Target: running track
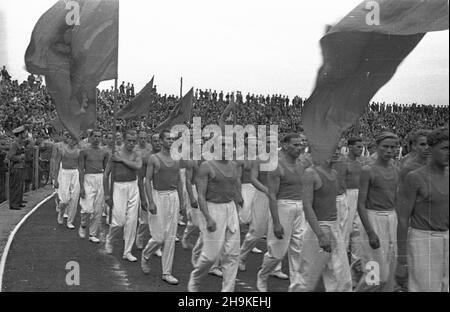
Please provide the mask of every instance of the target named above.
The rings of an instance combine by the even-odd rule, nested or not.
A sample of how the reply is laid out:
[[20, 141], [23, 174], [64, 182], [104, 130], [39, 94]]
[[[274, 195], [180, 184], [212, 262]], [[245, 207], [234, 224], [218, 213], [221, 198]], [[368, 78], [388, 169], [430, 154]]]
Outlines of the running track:
[[[54, 200], [50, 200], [41, 206], [22, 226], [16, 234], [8, 254], [3, 280], [3, 291], [25, 291], [90, 292], [185, 292], [192, 267], [190, 262], [191, 250], [185, 250], [181, 248], [181, 244], [177, 242], [173, 270], [173, 275], [179, 279], [180, 284], [176, 286], [169, 285], [161, 280], [161, 263], [160, 258], [152, 257], [151, 262], [152, 270], [150, 275], [144, 275], [140, 268], [140, 262], [132, 263], [122, 259], [122, 244], [116, 242], [113, 256], [102, 254], [103, 244], [94, 244], [85, 239], [80, 239], [76, 230], [69, 230], [64, 226], [57, 224]], [[236, 291], [241, 292], [256, 292], [256, 275], [262, 261], [262, 255], [251, 254], [248, 258], [246, 272], [238, 272]], [[68, 286], [65, 281], [67, 276], [66, 264], [71, 261], [79, 262], [80, 269], [80, 286]], [[221, 291], [221, 278], [209, 275], [204, 279], [201, 291]], [[270, 277], [268, 290], [276, 292], [286, 292], [289, 282]], [[288, 272], [287, 261], [283, 261], [283, 271]], [[140, 259], [140, 252], [133, 249], [133, 254]], [[264, 241], [257, 246], [265, 251]], [[75, 223], [78, 229], [79, 219], [78, 213]], [[185, 227], [179, 227], [180, 236]]]

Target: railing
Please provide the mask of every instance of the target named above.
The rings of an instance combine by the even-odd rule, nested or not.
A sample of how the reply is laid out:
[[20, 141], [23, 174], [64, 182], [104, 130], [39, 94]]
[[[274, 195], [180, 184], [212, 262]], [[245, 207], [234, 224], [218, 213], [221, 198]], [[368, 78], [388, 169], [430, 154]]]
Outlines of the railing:
[[[49, 161], [41, 160], [40, 157], [41, 156], [39, 147], [35, 146], [33, 149], [32, 165], [31, 170], [31, 190], [37, 190], [45, 186], [50, 182], [49, 175]], [[0, 203], [1, 203], [9, 199], [9, 176], [8, 165], [5, 163], [6, 153], [0, 151]], [[24, 174], [29, 174], [29, 166], [24, 170], [28, 171]], [[29, 191], [26, 187], [25, 190]]]

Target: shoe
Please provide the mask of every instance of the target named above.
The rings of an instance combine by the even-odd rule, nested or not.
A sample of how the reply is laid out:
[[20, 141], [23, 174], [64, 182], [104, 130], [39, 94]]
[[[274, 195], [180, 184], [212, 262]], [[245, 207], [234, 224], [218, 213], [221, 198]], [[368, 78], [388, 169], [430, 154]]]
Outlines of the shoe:
[[64, 214], [63, 218], [66, 219], [68, 219], [68, 215], [66, 214]]
[[182, 221], [179, 221], [178, 224], [180, 226], [186, 226], [186, 223]]
[[107, 241], [106, 241], [104, 250], [105, 254], [112, 254], [113, 252], [113, 248], [112, 244]]
[[260, 273], [262, 271], [259, 271], [257, 275], [257, 284], [256, 286], [258, 291], [261, 292], [267, 292], [267, 280], [261, 278]]
[[144, 274], [149, 275], [151, 270], [149, 260], [145, 258], [145, 257], [142, 251], [141, 260], [141, 268]]
[[179, 283], [178, 279], [176, 279], [173, 275], [169, 274], [165, 275], [163, 275], [162, 280], [166, 282], [171, 285], [178, 285]]
[[79, 237], [83, 239], [86, 238], [86, 229], [81, 226], [80, 226], [78, 234], [79, 234]]
[[222, 273], [221, 269], [216, 267], [217, 268], [213, 268], [208, 272], [211, 276], [212, 275], [222, 278], [223, 277], [223, 273]]
[[246, 263], [244, 261], [240, 261], [239, 264], [239, 271], [243, 272], [246, 271]]
[[254, 248], [250, 251], [255, 254], [261, 254], [264, 252], [259, 249], [255, 247], [256, 248]]
[[70, 229], [75, 229], [75, 226], [73, 224], [69, 223], [68, 225], [67, 223], [67, 228]]
[[161, 258], [162, 257], [162, 253], [161, 249], [158, 249], [155, 253], [156, 256]]
[[175, 237], [175, 242], [179, 242], [180, 240], [178, 236]]
[[96, 243], [100, 243], [100, 239], [94, 236], [90, 236], [89, 239], [90, 242]]
[[135, 261], [139, 260], [130, 253], [129, 253], [125, 255], [123, 255], [123, 259], [126, 260], [130, 261], [131, 262], [137, 262]]
[[275, 271], [277, 272], [273, 272], [269, 275], [272, 277], [275, 277], [282, 280], [286, 280], [289, 279], [289, 276], [281, 271]]

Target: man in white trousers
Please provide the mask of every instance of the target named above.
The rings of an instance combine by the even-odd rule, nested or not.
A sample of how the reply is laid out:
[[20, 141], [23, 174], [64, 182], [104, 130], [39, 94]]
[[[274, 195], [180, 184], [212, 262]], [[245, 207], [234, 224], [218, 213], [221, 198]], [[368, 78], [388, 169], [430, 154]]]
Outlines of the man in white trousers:
[[79, 235], [82, 239], [86, 237], [86, 230], [89, 226], [89, 241], [95, 243], [99, 243], [100, 239], [98, 238], [101, 224], [102, 213], [104, 208], [104, 199], [103, 174], [109, 159], [109, 154], [105, 149], [101, 149], [99, 145], [102, 134], [99, 130], [95, 130], [91, 133], [90, 142], [90, 147], [80, 152], [79, 159], [80, 200], [81, 212], [81, 222], [79, 230]]
[[162, 148], [161, 152], [152, 155], [148, 160], [145, 187], [149, 205], [148, 210], [150, 214], [149, 221], [152, 237], [148, 242], [142, 253], [141, 264], [142, 271], [146, 274], [150, 273], [149, 257], [162, 247], [162, 279], [169, 284], [176, 285], [180, 282], [172, 274], [172, 268], [175, 249], [175, 240], [177, 232], [179, 211], [183, 204], [183, 192], [180, 173], [180, 161], [175, 161], [171, 155], [171, 147], [175, 138], [169, 130], [163, 130], [160, 134], [160, 140]]
[[[147, 163], [148, 159], [153, 152], [153, 147], [147, 142], [148, 134], [144, 131], [140, 131], [138, 135], [138, 139], [139, 143], [135, 150], [141, 153], [143, 165], [139, 173], [139, 188], [140, 194], [145, 194], [145, 178], [147, 167]], [[148, 212], [146, 211], [140, 205], [139, 209], [138, 226], [136, 237], [136, 247], [141, 250], [144, 248], [144, 238], [147, 233], [149, 233], [148, 218]]]
[[[124, 231], [124, 239], [125, 243], [123, 255], [123, 259], [133, 262], [137, 261], [137, 258], [133, 256], [131, 252], [136, 236], [137, 220], [140, 197], [137, 178], [138, 178], [138, 172], [142, 166], [142, 161], [141, 154], [134, 151], [137, 140], [135, 132], [128, 131], [126, 134], [122, 148], [117, 151], [110, 159], [106, 168], [103, 180], [105, 200], [108, 205], [113, 207], [112, 212], [112, 220], [106, 240], [105, 247], [105, 252], [112, 255], [113, 249], [113, 241], [123, 227]], [[111, 199], [110, 176], [113, 183], [113, 196]], [[111, 176], [112, 166], [115, 166], [115, 177]]]
[[305, 216], [308, 223], [303, 235], [303, 248], [300, 258], [299, 283], [293, 287], [293, 291], [304, 292], [313, 292], [316, 288], [321, 278], [327, 292], [352, 292], [352, 280], [348, 258], [337, 208], [338, 193], [342, 191], [336, 171], [332, 168], [334, 162], [338, 161], [340, 153], [335, 153], [330, 160], [308, 168], [305, 171], [303, 190], [303, 199]]
[[59, 211], [57, 220], [59, 225], [64, 223], [64, 213], [68, 216], [66, 225], [68, 229], [75, 229], [74, 222], [77, 210], [80, 190], [79, 178], [78, 161], [80, 151], [77, 145], [77, 141], [73, 138], [68, 138], [68, 145], [62, 145], [56, 155], [55, 170], [55, 177], [57, 177], [55, 184], [55, 188], [58, 189], [59, 204], [58, 209]]
[[407, 174], [404, 183], [401, 184], [399, 192], [399, 205], [397, 209], [399, 221], [398, 232], [398, 264], [397, 279], [403, 280], [408, 279], [408, 291], [413, 292], [449, 292], [449, 178], [448, 174], [449, 158], [449, 129], [437, 129], [428, 135], [427, 139], [431, 158], [426, 165]]
[[[267, 180], [268, 170], [260, 170], [265, 164], [267, 165], [270, 160], [264, 162], [259, 160], [252, 162], [251, 167], [250, 179], [252, 184], [256, 190], [252, 205], [252, 210], [250, 224], [248, 233], [247, 233], [241, 246], [239, 269], [241, 271], [246, 271], [246, 260], [251, 251], [253, 251], [259, 241], [266, 235], [267, 235], [270, 217], [269, 199], [268, 196]], [[290, 277], [281, 271], [281, 261], [270, 275], [271, 276], [276, 277], [280, 279], [285, 280]], [[270, 154], [270, 137], [268, 136], [266, 144], [266, 152]]]
[[222, 292], [233, 292], [235, 288], [236, 275], [238, 271], [239, 259], [240, 231], [237, 207], [242, 205], [242, 196], [236, 187], [241, 179], [241, 174], [239, 166], [225, 157], [227, 146], [233, 145], [232, 138], [222, 137], [217, 138], [220, 145], [222, 143], [222, 155], [216, 155], [221, 160], [212, 160], [203, 162], [200, 167], [197, 179], [198, 202], [205, 221], [206, 222], [199, 222], [201, 233], [201, 237], [203, 244], [200, 256], [190, 276], [188, 287], [188, 292], [198, 292], [201, 281], [220, 257], [223, 275], [222, 288]]
[[270, 215], [267, 238], [267, 251], [264, 256], [262, 266], [257, 275], [257, 289], [261, 292], [267, 292], [267, 284], [269, 276], [288, 253], [290, 282], [289, 291], [291, 291], [293, 285], [297, 285], [298, 279], [299, 263], [302, 246], [302, 233], [305, 227], [305, 222], [302, 199], [302, 178], [304, 170], [297, 160], [306, 145], [306, 141], [303, 135], [293, 133], [285, 136], [282, 141], [282, 151], [276, 170], [268, 172], [267, 181]]
[[359, 292], [375, 291], [390, 292], [394, 291], [397, 250], [397, 229], [396, 198], [399, 182], [399, 172], [392, 162], [398, 143], [398, 138], [395, 134], [388, 132], [383, 132], [376, 139], [378, 157], [373, 164], [362, 167], [358, 203], [358, 211], [362, 225], [360, 232], [361, 262], [364, 273], [356, 289]]

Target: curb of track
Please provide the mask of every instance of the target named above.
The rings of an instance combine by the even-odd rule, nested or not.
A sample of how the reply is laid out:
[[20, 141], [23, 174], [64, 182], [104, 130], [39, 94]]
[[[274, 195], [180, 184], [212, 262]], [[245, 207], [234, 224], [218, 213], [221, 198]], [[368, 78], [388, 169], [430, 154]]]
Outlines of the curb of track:
[[55, 193], [52, 193], [52, 194], [45, 198], [26, 214], [14, 228], [12, 232], [11, 232], [9, 236], [2, 255], [0, 262], [0, 292], [2, 292], [3, 284], [2, 285], [3, 279], [4, 271], [8, 254], [15, 235], [20, 228], [31, 215], [45, 203], [52, 198], [53, 198]]

